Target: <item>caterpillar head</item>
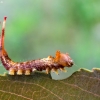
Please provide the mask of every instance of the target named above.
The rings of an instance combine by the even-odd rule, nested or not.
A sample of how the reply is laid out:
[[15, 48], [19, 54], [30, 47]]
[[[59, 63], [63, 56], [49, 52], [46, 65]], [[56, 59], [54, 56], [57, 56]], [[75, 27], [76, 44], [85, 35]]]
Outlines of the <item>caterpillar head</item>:
[[55, 62], [56, 62], [62, 65], [63, 66], [71, 67], [73, 65], [73, 61], [67, 52], [66, 54], [59, 52], [61, 51], [57, 51], [56, 53]]

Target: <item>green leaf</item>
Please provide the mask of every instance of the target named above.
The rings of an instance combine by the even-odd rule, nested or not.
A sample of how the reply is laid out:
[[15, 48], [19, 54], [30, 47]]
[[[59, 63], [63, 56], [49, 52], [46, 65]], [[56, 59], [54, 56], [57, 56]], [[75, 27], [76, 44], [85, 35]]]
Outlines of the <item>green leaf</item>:
[[100, 100], [100, 69], [93, 69], [93, 72], [85, 69], [81, 69], [81, 70], [74, 73], [73, 75], [66, 79], [62, 80], [53, 80], [50, 75], [46, 75], [45, 73], [36, 72], [29, 76], [24, 76], [26, 75], [20, 76], [13, 76], [5, 75], [0, 76], [0, 100]]

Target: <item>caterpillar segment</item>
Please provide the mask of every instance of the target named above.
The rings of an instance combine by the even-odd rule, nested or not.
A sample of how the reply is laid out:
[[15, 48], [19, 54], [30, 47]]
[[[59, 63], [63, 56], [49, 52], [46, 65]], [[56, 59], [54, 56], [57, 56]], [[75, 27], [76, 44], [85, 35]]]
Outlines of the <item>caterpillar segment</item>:
[[9, 71], [9, 75], [20, 75], [24, 74], [26, 75], [30, 75], [32, 71], [33, 72], [37, 70], [38, 71], [40, 71], [45, 70], [47, 74], [51, 72], [51, 71], [56, 73], [58, 76], [58, 70], [65, 72], [67, 71], [63, 68], [68, 67], [72, 67], [73, 63], [73, 61], [67, 52], [66, 54], [59, 52], [61, 51], [57, 51], [55, 55], [55, 57], [49, 56], [46, 58], [34, 60], [22, 62], [15, 62], [9, 58], [9, 57], [4, 47], [4, 38], [6, 18], [8, 17], [4, 17], [4, 19], [2, 29], [2, 33], [0, 39], [0, 58], [1, 62], [5, 68], [5, 69]]

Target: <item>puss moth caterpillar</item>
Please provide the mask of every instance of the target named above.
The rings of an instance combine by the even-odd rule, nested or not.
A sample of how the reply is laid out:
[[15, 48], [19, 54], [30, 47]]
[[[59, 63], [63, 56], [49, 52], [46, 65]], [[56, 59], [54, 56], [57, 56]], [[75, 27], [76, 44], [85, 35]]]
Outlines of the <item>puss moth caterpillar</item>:
[[62, 70], [60, 71], [65, 71], [64, 67], [71, 67], [73, 65], [73, 61], [67, 53], [66, 54], [62, 53], [59, 51], [57, 51], [55, 57], [49, 56], [46, 58], [36, 60], [32, 60], [23, 62], [15, 62], [10, 59], [4, 47], [4, 38], [5, 28], [6, 18], [8, 17], [4, 17], [4, 19], [2, 29], [2, 33], [0, 39], [0, 58], [3, 65], [6, 69], [7, 70], [8, 70], [10, 75], [16, 75], [14, 74], [20, 75], [24, 74], [26, 75], [30, 75], [31, 72], [36, 70], [39, 71], [46, 70], [47, 75], [50, 71], [56, 72], [58, 75], [58, 69]]

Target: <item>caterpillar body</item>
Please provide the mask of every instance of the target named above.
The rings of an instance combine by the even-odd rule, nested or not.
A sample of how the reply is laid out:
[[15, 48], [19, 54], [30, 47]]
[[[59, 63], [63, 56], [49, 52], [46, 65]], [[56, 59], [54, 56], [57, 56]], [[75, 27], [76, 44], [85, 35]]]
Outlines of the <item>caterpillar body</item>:
[[6, 18], [8, 17], [4, 17], [4, 19], [2, 29], [2, 33], [0, 39], [0, 58], [1, 62], [5, 68], [7, 70], [8, 70], [10, 75], [17, 75], [15, 74], [20, 75], [24, 74], [26, 75], [30, 75], [31, 72], [36, 70], [39, 71], [46, 70], [47, 75], [50, 71], [56, 72], [58, 75], [58, 69], [62, 70], [60, 71], [65, 71], [64, 67], [71, 67], [73, 65], [73, 61], [69, 55], [68, 54], [67, 52], [66, 54], [59, 52], [61, 51], [56, 51], [56, 53], [55, 57], [49, 56], [46, 58], [35, 60], [28, 61], [22, 62], [15, 62], [10, 59], [4, 47], [4, 38], [5, 28]]

